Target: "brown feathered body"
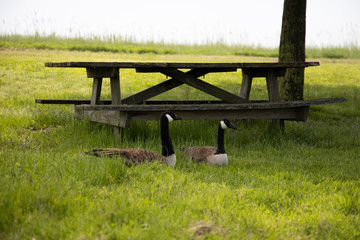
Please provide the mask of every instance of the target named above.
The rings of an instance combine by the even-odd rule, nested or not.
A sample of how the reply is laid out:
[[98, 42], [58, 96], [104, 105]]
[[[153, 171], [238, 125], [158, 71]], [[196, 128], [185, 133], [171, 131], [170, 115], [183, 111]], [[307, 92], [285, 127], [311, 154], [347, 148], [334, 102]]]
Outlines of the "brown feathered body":
[[182, 149], [181, 149], [187, 157], [195, 161], [200, 163], [203, 162], [207, 162], [207, 157], [215, 153], [217, 149], [216, 147], [208, 146], [193, 146], [195, 147], [190, 147]]
[[228, 158], [226, 153], [216, 154], [217, 150], [217, 148], [216, 147], [208, 146], [193, 146], [195, 147], [191, 147], [180, 149], [185, 155], [186, 156], [192, 160], [198, 163], [205, 163], [211, 165], [215, 165], [219, 166], [228, 164]]
[[166, 164], [166, 158], [163, 156], [157, 153], [143, 149], [128, 148], [128, 149], [106, 148], [102, 149], [97, 149], [86, 153], [92, 155], [94, 155], [100, 157], [104, 156], [111, 157], [120, 157], [125, 161], [126, 165], [136, 165], [141, 164], [146, 162], [159, 161], [162, 163]]

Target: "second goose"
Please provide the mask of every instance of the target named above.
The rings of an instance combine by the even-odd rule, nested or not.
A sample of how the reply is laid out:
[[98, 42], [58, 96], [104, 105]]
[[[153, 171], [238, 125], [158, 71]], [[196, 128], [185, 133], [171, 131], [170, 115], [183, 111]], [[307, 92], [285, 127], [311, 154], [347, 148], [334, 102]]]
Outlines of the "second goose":
[[217, 141], [218, 147], [206, 146], [198, 146], [183, 148], [180, 149], [186, 156], [196, 162], [201, 163], [207, 163], [207, 164], [219, 166], [228, 164], [228, 158], [225, 150], [224, 143], [224, 139], [225, 129], [231, 128], [232, 129], [237, 129], [237, 127], [232, 124], [228, 119], [223, 119], [218, 126], [218, 137]]

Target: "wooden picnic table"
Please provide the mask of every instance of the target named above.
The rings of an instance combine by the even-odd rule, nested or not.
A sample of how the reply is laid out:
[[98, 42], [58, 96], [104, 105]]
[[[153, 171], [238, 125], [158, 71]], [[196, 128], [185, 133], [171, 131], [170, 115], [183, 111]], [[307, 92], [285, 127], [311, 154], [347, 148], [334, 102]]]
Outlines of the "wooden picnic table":
[[[321, 104], [346, 101], [342, 98], [323, 99], [311, 101], [280, 102], [278, 82], [278, 77], [284, 76], [287, 68], [303, 68], [320, 65], [318, 62], [286, 63], [271, 62], [261, 63], [188, 63], [166, 62], [57, 62], [47, 62], [45, 67], [86, 68], [87, 77], [93, 79], [92, 96], [90, 100], [69, 100], [47, 99], [37, 99], [36, 103], [59, 104], [76, 104], [76, 115], [89, 118], [93, 121], [106, 123], [121, 127], [129, 127], [130, 120], [153, 120], [158, 118], [162, 111], [169, 110], [176, 111], [185, 119], [220, 119], [224, 118], [239, 119], [249, 118], [258, 119], [280, 119], [302, 121], [306, 120], [309, 106], [315, 104]], [[121, 98], [120, 69], [135, 69], [139, 73], [157, 72], [165, 75], [168, 80], [125, 98]], [[160, 94], [182, 85], [186, 84], [219, 99], [219, 101], [151, 101], [150, 99]], [[204, 81], [198, 78], [209, 73], [220, 72], [233, 72], [242, 69], [242, 81], [239, 96]], [[251, 90], [252, 78], [261, 77], [266, 78], [268, 101], [253, 102], [249, 100]], [[111, 100], [100, 101], [103, 78], [110, 78]], [[128, 79], [121, 79], [122, 82]]]

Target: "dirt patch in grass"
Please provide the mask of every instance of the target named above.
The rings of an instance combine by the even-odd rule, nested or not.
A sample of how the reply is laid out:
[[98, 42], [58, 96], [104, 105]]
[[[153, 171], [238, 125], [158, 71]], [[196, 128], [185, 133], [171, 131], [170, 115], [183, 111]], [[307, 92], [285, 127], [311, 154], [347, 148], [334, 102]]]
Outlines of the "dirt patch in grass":
[[191, 226], [188, 230], [197, 238], [195, 239], [203, 239], [203, 237], [209, 234], [213, 234], [223, 236], [221, 237], [225, 237], [225, 230], [211, 222], [199, 221], [201, 222], [197, 222]]

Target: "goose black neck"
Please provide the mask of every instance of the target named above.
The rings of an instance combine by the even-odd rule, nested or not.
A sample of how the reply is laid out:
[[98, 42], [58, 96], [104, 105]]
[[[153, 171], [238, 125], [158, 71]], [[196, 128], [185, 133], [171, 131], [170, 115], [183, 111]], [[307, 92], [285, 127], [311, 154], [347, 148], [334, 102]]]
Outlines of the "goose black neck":
[[218, 129], [218, 141], [217, 139], [218, 146], [217, 150], [215, 154], [223, 154], [227, 152], [225, 152], [224, 141], [224, 136], [225, 130], [221, 127], [221, 123], [220, 122]]
[[166, 157], [171, 155], [174, 154], [174, 151], [172, 143], [170, 138], [169, 131], [169, 124], [167, 119], [165, 119], [161, 118], [160, 123], [161, 132], [162, 150], [162, 155]]

